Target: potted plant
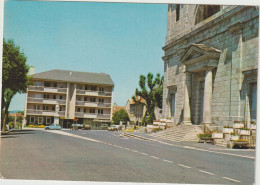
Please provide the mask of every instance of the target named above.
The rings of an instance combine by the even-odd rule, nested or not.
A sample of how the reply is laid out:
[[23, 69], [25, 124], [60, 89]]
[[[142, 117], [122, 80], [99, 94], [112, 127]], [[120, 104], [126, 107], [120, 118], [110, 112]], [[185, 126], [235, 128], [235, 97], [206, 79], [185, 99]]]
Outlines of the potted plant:
[[256, 130], [256, 122], [254, 121], [250, 121], [250, 129], [252, 130]]
[[232, 133], [230, 133], [230, 139], [231, 141], [238, 140], [239, 139], [239, 135]]
[[223, 133], [233, 133], [233, 127], [231, 126], [224, 126], [224, 128], [222, 130]]
[[223, 133], [219, 131], [214, 131], [212, 134], [212, 138], [215, 139], [222, 139], [223, 137]]
[[250, 135], [250, 130], [247, 128], [241, 128], [239, 132], [240, 135]]
[[242, 121], [233, 121], [233, 128], [235, 129], [240, 128], [244, 128], [244, 124], [242, 123], [240, 122]]

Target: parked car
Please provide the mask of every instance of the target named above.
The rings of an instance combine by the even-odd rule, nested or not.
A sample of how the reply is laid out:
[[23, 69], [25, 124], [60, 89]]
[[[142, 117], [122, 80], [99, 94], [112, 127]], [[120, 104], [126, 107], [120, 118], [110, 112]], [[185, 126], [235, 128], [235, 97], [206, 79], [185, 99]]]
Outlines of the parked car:
[[82, 125], [84, 126], [80, 129], [85, 130], [91, 130], [91, 126], [89, 125]]
[[74, 124], [76, 123], [72, 124], [70, 130], [75, 130], [82, 129], [83, 128], [83, 124]]
[[117, 131], [121, 130], [121, 129], [120, 125], [110, 125], [112, 126], [108, 127], [108, 131]]
[[45, 130], [61, 130], [61, 126], [59, 125], [52, 124], [48, 126], [45, 126]]

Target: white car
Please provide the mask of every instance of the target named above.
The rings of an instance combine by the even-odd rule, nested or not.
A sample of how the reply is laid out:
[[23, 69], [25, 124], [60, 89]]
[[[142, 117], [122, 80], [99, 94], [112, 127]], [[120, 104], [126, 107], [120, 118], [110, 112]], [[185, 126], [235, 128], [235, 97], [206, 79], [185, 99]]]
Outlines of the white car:
[[119, 131], [121, 129], [120, 125], [110, 125], [112, 126], [108, 127], [108, 131]]

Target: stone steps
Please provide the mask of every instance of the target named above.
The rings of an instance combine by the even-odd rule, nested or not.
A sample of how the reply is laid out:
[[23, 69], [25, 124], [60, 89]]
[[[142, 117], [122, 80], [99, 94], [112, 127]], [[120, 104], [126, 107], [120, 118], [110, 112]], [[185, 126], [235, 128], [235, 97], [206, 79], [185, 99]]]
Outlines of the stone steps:
[[174, 126], [171, 128], [166, 129], [166, 130], [155, 133], [153, 133], [150, 135], [156, 138], [172, 141], [178, 142], [185, 141], [197, 141], [199, 140], [197, 136], [198, 134], [203, 133], [203, 131], [202, 126], [194, 125], [189, 126], [185, 125], [177, 125], [179, 126]]

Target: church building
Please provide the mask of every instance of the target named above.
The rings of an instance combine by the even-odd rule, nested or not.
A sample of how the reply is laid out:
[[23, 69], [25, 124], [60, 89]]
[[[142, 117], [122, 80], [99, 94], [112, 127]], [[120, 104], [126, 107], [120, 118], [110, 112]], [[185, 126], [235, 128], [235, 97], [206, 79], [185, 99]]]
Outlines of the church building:
[[233, 121], [256, 121], [257, 83], [258, 59], [259, 10], [257, 7], [249, 6], [194, 5], [169, 4], [168, 7], [167, 38], [163, 49], [165, 53], [163, 57], [164, 65], [164, 74], [165, 80], [163, 90], [163, 116], [168, 119], [171, 119], [174, 124], [197, 125], [205, 124], [216, 126], [232, 125]]

